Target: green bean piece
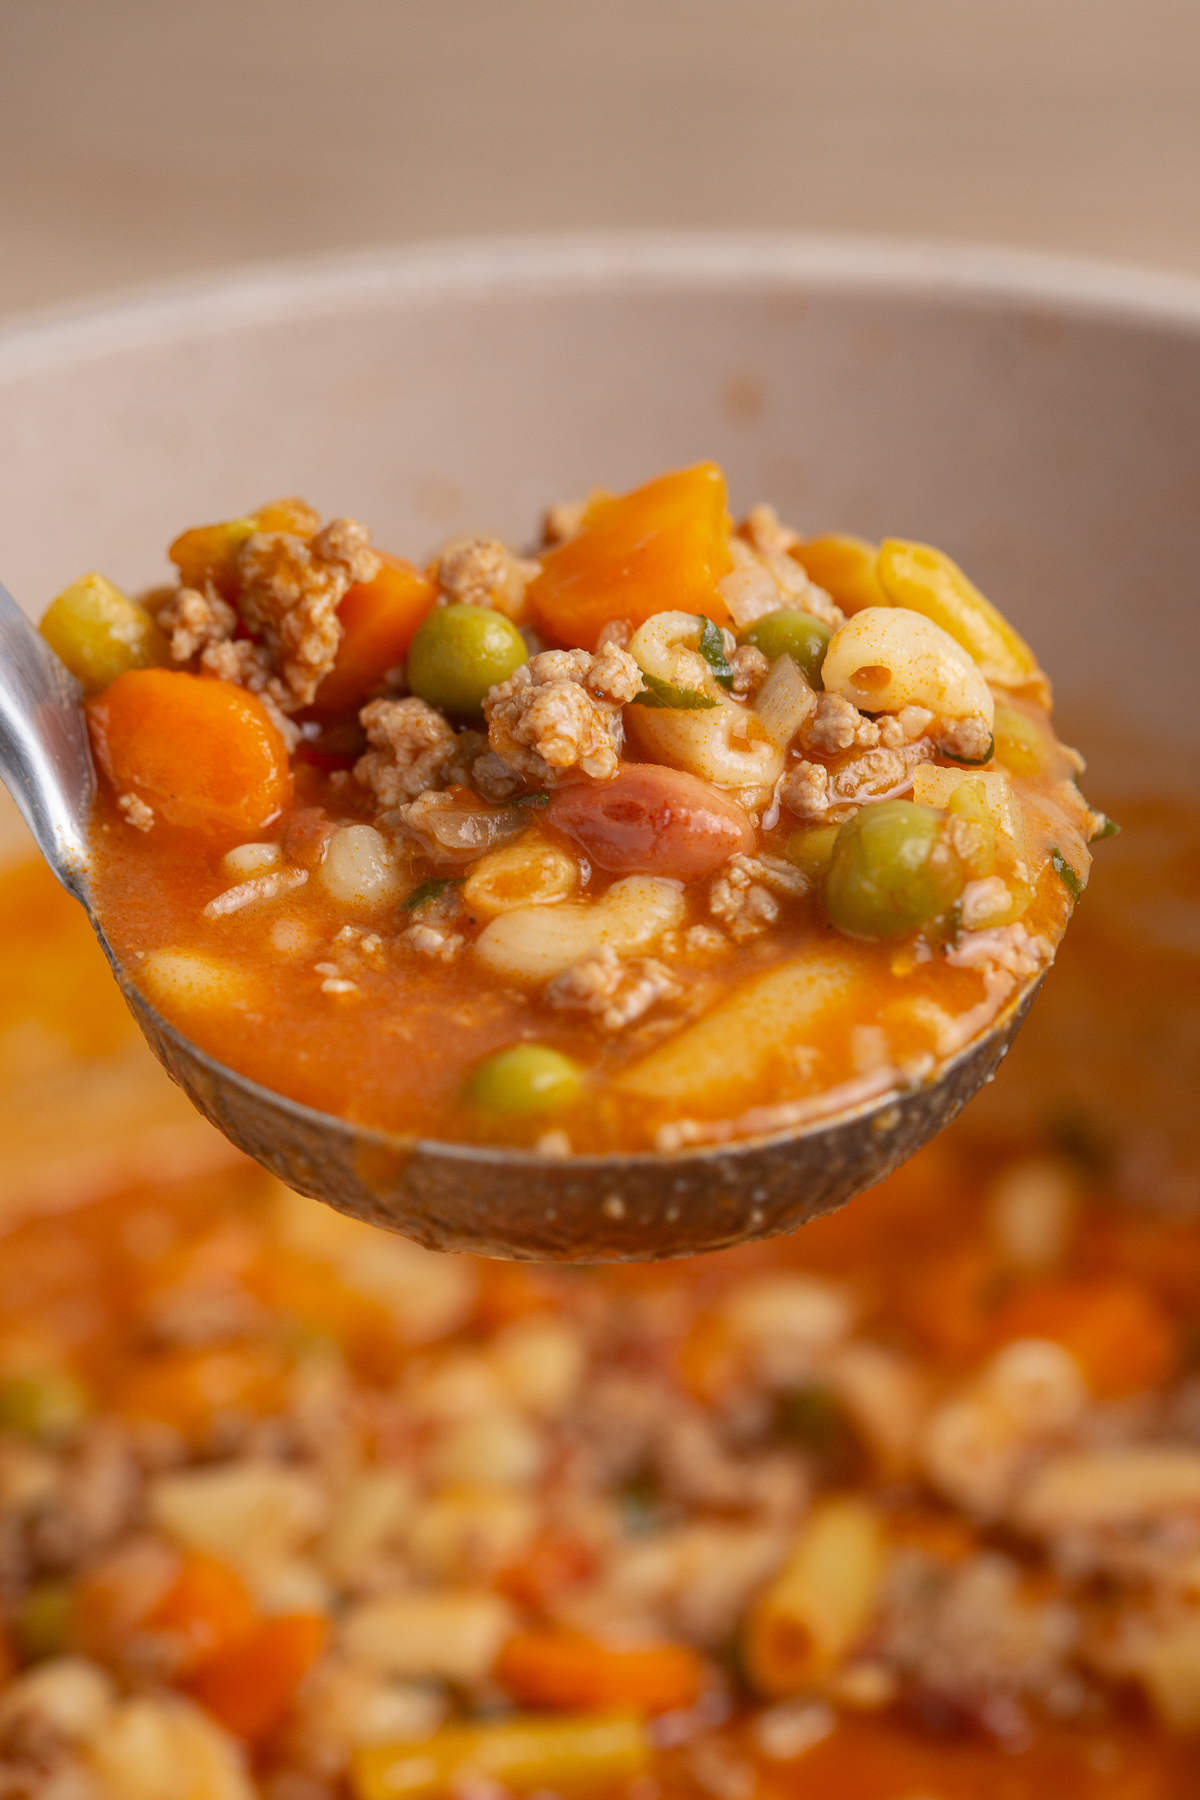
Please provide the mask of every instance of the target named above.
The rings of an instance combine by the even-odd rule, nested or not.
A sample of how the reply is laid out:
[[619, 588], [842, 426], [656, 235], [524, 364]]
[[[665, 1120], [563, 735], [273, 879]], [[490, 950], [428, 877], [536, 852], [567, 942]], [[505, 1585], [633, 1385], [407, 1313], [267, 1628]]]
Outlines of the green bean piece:
[[963, 890], [965, 874], [944, 835], [945, 816], [936, 809], [903, 799], [866, 805], [842, 825], [835, 843], [825, 889], [826, 908], [832, 924], [848, 936], [867, 939], [900, 938], [947, 914]]
[[421, 624], [413, 640], [407, 662], [407, 677], [412, 693], [460, 719], [478, 716], [486, 694], [528, 660], [528, 650], [518, 630], [504, 615], [488, 607], [456, 604], [433, 609]]
[[764, 615], [741, 633], [741, 643], [755, 645], [772, 663], [785, 653], [796, 661], [813, 687], [820, 690], [823, 685], [821, 673], [825, 655], [833, 634], [831, 628], [823, 621], [803, 611], [786, 609]]
[[42, 1442], [55, 1442], [72, 1436], [84, 1421], [89, 1411], [88, 1396], [79, 1382], [66, 1371], [50, 1369], [32, 1373], [11, 1375], [0, 1382], [0, 1428]]
[[516, 1115], [556, 1109], [576, 1099], [583, 1088], [583, 1071], [571, 1059], [550, 1047], [526, 1042], [497, 1052], [479, 1064], [470, 1076], [467, 1086], [467, 1097], [481, 1109], [498, 1114]]

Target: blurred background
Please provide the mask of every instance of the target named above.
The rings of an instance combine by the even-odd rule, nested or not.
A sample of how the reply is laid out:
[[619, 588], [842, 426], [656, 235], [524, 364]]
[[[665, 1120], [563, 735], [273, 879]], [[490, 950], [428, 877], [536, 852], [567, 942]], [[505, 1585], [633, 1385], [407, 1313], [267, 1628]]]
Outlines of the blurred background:
[[12, 313], [241, 262], [462, 233], [648, 225], [786, 227], [905, 234], [1036, 247], [1200, 271], [1200, 4], [1195, 0], [605, 0], [323, 0], [0, 0], [0, 313]]

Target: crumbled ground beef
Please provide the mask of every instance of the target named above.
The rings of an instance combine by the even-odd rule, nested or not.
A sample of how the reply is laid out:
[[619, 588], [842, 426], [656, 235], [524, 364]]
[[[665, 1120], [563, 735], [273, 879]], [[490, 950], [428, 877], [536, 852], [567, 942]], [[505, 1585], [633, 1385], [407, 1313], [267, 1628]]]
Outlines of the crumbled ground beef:
[[864, 749], [876, 746], [880, 741], [880, 728], [876, 722], [864, 716], [851, 702], [836, 694], [822, 692], [813, 711], [801, 727], [799, 740], [804, 752], [825, 755], [836, 755], [852, 749]]
[[733, 673], [731, 691], [736, 698], [752, 700], [766, 678], [770, 667], [769, 660], [763, 652], [753, 645], [748, 644], [735, 648], [729, 656], [729, 663]]
[[155, 816], [151, 807], [133, 792], [118, 795], [117, 804], [118, 809], [131, 826], [144, 833], [152, 830], [155, 820]]
[[831, 806], [842, 808], [888, 797], [903, 791], [911, 784], [913, 770], [919, 763], [932, 759], [933, 748], [928, 739], [920, 739], [900, 749], [872, 748], [839, 763], [829, 774], [829, 799]]
[[182, 586], [172, 594], [158, 613], [158, 623], [169, 639], [170, 654], [173, 661], [183, 663], [212, 645], [222, 643], [231, 638], [237, 620], [233, 608], [216, 594]]
[[738, 854], [730, 859], [709, 889], [709, 912], [737, 942], [762, 934], [776, 921], [780, 914], [779, 897], [798, 896], [804, 892], [806, 884], [803, 874], [781, 859]]
[[829, 808], [829, 770], [822, 764], [801, 760], [789, 769], [779, 784], [778, 795], [781, 805], [802, 821], [815, 821], [824, 817]]
[[583, 650], [540, 652], [488, 695], [484, 708], [492, 751], [536, 788], [553, 785], [566, 770], [576, 770], [594, 780], [608, 780], [617, 775], [623, 739], [622, 707], [642, 688], [642, 672], [628, 652], [610, 643], [593, 654]]
[[354, 777], [371, 792], [380, 810], [395, 807], [441, 785], [458, 749], [456, 734], [441, 712], [420, 698], [381, 699], [370, 702], [359, 714], [371, 748], [355, 763]]
[[367, 529], [355, 521], [336, 517], [308, 542], [285, 533], [255, 533], [240, 547], [241, 615], [249, 629], [261, 638], [288, 693], [298, 706], [311, 704], [322, 677], [333, 667], [342, 635], [336, 609], [352, 584], [372, 580], [380, 568], [379, 556], [370, 548]]
[[622, 959], [611, 946], [605, 946], [576, 963], [549, 983], [544, 996], [555, 1008], [586, 1011], [596, 1016], [604, 1030], [616, 1031], [640, 1017], [662, 999], [676, 997], [682, 986], [666, 965], [653, 958]]
[[526, 589], [540, 567], [536, 562], [518, 557], [496, 538], [468, 537], [454, 541], [443, 549], [436, 565], [435, 574], [439, 588], [450, 602], [493, 607], [515, 621], [524, 617]]

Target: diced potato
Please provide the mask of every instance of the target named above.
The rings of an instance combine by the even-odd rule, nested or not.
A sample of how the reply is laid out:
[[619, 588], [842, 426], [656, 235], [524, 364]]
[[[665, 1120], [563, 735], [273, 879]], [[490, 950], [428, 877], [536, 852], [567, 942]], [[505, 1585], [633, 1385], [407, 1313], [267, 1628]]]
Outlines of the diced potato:
[[99, 573], [92, 572], [72, 583], [53, 600], [41, 622], [40, 631], [52, 649], [89, 694], [98, 692], [126, 671], [161, 664], [167, 660], [167, 644], [152, 616]]
[[137, 966], [137, 982], [153, 1002], [169, 1013], [174, 1011], [226, 1009], [249, 1005], [252, 999], [252, 985], [247, 975], [212, 955], [194, 951], [162, 949], [148, 952]]
[[641, 1097], [682, 1106], [703, 1108], [717, 1101], [729, 1109], [769, 1087], [771, 1068], [781, 1066], [792, 1051], [812, 1038], [816, 1021], [823, 1011], [843, 1003], [852, 993], [859, 967], [852, 949], [819, 951], [787, 963], [747, 983], [694, 1024], [687, 1026], [617, 1077], [617, 1087]]

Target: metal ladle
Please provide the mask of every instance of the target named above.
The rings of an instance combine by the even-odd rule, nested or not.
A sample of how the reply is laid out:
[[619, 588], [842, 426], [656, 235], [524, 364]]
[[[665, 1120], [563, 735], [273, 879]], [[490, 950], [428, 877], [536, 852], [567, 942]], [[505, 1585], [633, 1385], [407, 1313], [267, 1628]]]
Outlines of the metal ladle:
[[394, 1136], [303, 1106], [248, 1079], [205, 1053], [162, 1018], [139, 991], [114, 953], [91, 901], [88, 835], [95, 780], [79, 686], [0, 586], [0, 771], [52, 872], [83, 906], [135, 1018], [154, 1053], [200, 1111], [237, 1146], [290, 1186], [362, 1220], [396, 1230], [428, 1247], [518, 1258], [573, 1261], [648, 1260], [702, 1252], [794, 1229], [879, 1181], [952, 1120], [1001, 1062], [1023, 1020], [1038, 984], [1029, 984], [991, 1028], [919, 1086], [896, 1091], [787, 1133], [672, 1154], [565, 1156]]

